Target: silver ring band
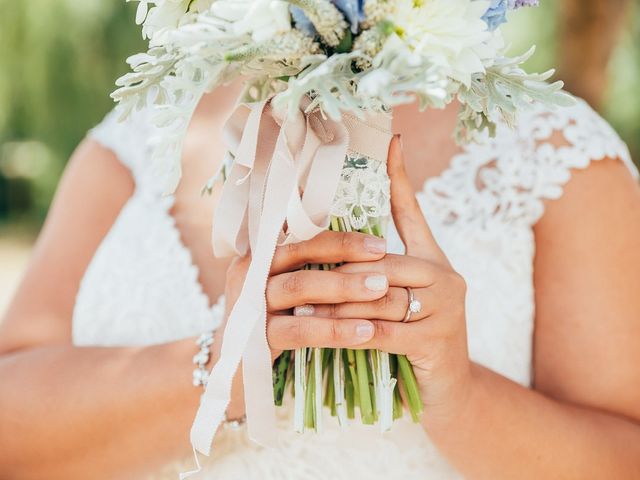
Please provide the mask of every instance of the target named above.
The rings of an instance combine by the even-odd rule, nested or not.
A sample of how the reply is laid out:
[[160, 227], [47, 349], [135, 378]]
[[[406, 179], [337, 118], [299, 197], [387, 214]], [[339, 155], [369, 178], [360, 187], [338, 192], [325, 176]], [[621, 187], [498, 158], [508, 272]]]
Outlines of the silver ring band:
[[420, 301], [416, 299], [414, 293], [413, 289], [409, 287], [404, 287], [408, 295], [408, 304], [407, 311], [403, 320], [401, 321], [404, 323], [410, 322], [412, 314], [416, 313], [420, 313], [422, 309], [422, 305]]
[[413, 290], [409, 287], [404, 288], [406, 289], [408, 296], [408, 305], [406, 313], [404, 318], [401, 322], [406, 323], [410, 321], [412, 313], [413, 313], [411, 309], [411, 305], [415, 298]]

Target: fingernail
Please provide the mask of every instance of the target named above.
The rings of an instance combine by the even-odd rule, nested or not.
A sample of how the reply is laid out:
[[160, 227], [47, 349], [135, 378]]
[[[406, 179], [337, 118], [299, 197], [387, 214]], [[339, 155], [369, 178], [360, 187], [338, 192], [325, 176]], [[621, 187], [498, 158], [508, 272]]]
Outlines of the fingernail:
[[373, 336], [374, 332], [374, 325], [370, 322], [363, 322], [358, 324], [356, 328], [356, 337], [364, 339], [369, 339]]
[[386, 276], [382, 275], [374, 275], [366, 278], [365, 283], [366, 288], [372, 291], [378, 292], [387, 290], [388, 285], [388, 281]]
[[364, 245], [366, 250], [371, 253], [375, 254], [379, 254], [386, 253], [386, 243], [385, 239], [371, 236], [367, 236], [364, 240]]
[[313, 305], [301, 305], [303, 306], [298, 306], [294, 308], [294, 316], [312, 316], [314, 313], [315, 309]]

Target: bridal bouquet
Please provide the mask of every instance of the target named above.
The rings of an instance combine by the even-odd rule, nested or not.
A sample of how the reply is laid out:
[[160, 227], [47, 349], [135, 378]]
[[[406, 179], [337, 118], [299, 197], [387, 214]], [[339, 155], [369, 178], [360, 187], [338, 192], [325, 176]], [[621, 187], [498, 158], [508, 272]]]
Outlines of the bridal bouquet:
[[[255, 439], [269, 436], [271, 411], [265, 404], [267, 396], [280, 405], [288, 384], [293, 384], [296, 430], [321, 427], [323, 403], [344, 424], [358, 409], [363, 423], [379, 423], [384, 431], [402, 414], [401, 386], [410, 412], [416, 422], [423, 408], [408, 359], [375, 351], [308, 349], [284, 353], [273, 366], [273, 377], [265, 380], [265, 363], [271, 368], [264, 333], [264, 288], [276, 243], [306, 239], [327, 228], [384, 236], [389, 212], [389, 180], [386, 174], [386, 149], [391, 138], [389, 113], [394, 105], [417, 101], [422, 108], [442, 108], [456, 100], [460, 106], [456, 137], [462, 142], [474, 141], [484, 130], [493, 136], [498, 118], [513, 126], [519, 112], [537, 102], [560, 105], [572, 102], [561, 90], [562, 82], [546, 83], [553, 73], [528, 74], [520, 67], [533, 53], [507, 58], [500, 30], [509, 9], [538, 4], [535, 0], [139, 0], [137, 16], [150, 49], [127, 60], [133, 70], [117, 81], [120, 88], [113, 93], [124, 118], [137, 109], [150, 108], [159, 133], [153, 140], [155, 163], [171, 192], [179, 180], [182, 143], [193, 112], [204, 93], [240, 77], [244, 82], [243, 105], [234, 113], [227, 127], [230, 151], [224, 169], [225, 185], [214, 228], [216, 254], [251, 253], [253, 259], [243, 291], [229, 318], [220, 360], [213, 369], [191, 436], [196, 449], [207, 453], [229, 398], [230, 381], [241, 359], [244, 367], [249, 427]], [[334, 265], [310, 265], [306, 268], [329, 269]]]

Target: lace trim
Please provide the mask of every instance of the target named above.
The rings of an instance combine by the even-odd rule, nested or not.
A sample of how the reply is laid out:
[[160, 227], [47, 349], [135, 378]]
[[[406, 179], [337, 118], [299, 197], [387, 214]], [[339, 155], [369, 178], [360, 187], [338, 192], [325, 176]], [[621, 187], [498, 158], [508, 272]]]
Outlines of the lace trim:
[[420, 195], [424, 196], [429, 207], [428, 217], [434, 214], [444, 225], [466, 224], [484, 228], [495, 221], [533, 226], [544, 214], [544, 200], [560, 198], [564, 187], [571, 177], [571, 169], [586, 169], [591, 162], [607, 158], [619, 159], [627, 166], [634, 177], [638, 178], [638, 172], [630, 157], [628, 149], [612, 128], [581, 99], [574, 107], [549, 111], [541, 108], [530, 114], [522, 115], [516, 134], [503, 124], [498, 126], [498, 137], [467, 145], [462, 153], [455, 156], [446, 170], [440, 175], [427, 180]]
[[366, 158], [361, 155], [351, 153], [347, 156], [331, 211], [332, 216], [348, 219], [350, 227], [355, 230], [360, 230], [382, 218], [390, 217], [390, 181], [386, 171], [386, 163]]

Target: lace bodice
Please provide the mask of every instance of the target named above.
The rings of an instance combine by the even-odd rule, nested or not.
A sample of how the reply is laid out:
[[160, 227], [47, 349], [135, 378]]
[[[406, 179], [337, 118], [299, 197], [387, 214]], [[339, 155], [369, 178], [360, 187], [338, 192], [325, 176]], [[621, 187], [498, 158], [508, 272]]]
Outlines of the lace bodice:
[[[637, 175], [626, 148], [610, 127], [582, 101], [573, 107], [551, 112], [540, 109], [524, 115], [516, 131], [499, 124], [498, 137], [466, 146], [443, 174], [428, 181], [417, 197], [436, 238], [453, 265], [468, 283], [467, 305], [469, 348], [472, 359], [523, 385], [530, 386], [534, 303], [533, 264], [535, 245], [532, 227], [544, 213], [544, 200], [560, 197], [573, 169], [586, 168], [590, 162], [608, 157], [619, 158]], [[112, 112], [89, 135], [113, 151], [133, 173], [137, 188], [96, 253], [80, 286], [73, 319], [73, 339], [77, 345], [138, 345], [158, 343], [196, 335], [219, 325], [223, 306], [211, 307], [198, 282], [198, 273], [170, 215], [172, 196], [162, 198], [144, 141], [151, 133], [142, 113], [120, 125]], [[266, 450], [249, 443], [244, 432], [225, 431], [215, 439], [213, 456], [201, 478], [253, 480], [311, 479], [449, 479], [459, 477], [435, 449], [422, 429], [403, 419], [394, 426], [392, 432], [382, 435], [376, 429], [355, 425], [344, 431], [329, 424], [323, 434], [285, 434], [277, 448]], [[181, 466], [169, 466], [158, 471], [156, 478], [175, 478]], [[403, 251], [398, 235], [391, 229], [388, 240], [392, 251]]]

